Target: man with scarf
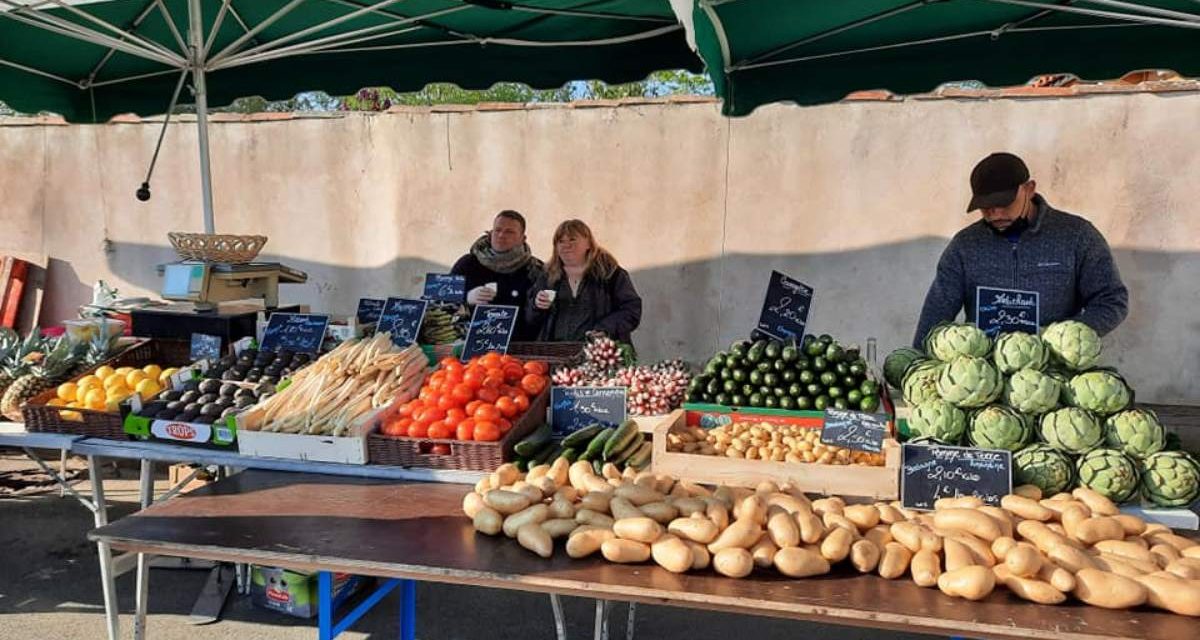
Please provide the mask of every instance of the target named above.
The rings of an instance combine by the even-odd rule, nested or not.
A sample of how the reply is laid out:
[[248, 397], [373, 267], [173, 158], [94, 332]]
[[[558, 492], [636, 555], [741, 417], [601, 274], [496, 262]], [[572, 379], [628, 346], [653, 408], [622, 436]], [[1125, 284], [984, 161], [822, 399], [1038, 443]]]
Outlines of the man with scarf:
[[956, 234], [944, 251], [937, 266], [936, 277], [927, 294], [913, 343], [919, 348], [925, 335], [939, 322], [954, 320], [965, 307], [966, 322], [976, 321], [976, 287], [981, 286], [1039, 292], [1041, 326], [1067, 319], [1082, 321], [1103, 336], [1118, 326], [1127, 316], [1128, 294], [1104, 237], [1084, 218], [1052, 208], [1038, 192], [1024, 161], [1011, 153], [993, 153], [978, 163], [970, 175], [972, 198], [966, 211], [980, 210], [982, 218]]
[[[482, 235], [472, 246], [469, 252], [458, 260], [451, 269], [451, 273], [464, 276], [468, 305], [491, 304], [523, 307], [533, 284], [544, 270], [542, 261], [533, 256], [526, 240], [526, 221], [518, 211], [505, 210], [496, 215], [491, 231]], [[523, 317], [519, 316], [513, 337], [513, 341], [534, 340], [537, 329], [529, 327]]]

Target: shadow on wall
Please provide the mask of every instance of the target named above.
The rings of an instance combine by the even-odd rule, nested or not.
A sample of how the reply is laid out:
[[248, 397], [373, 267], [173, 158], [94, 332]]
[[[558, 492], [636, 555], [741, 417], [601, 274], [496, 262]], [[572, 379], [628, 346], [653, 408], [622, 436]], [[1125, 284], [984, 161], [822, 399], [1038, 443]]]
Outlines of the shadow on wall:
[[[877, 339], [879, 361], [892, 349], [909, 344], [937, 261], [946, 242], [944, 238], [928, 237], [846, 251], [776, 255], [731, 253], [721, 258], [629, 269], [644, 302], [643, 320], [634, 337], [640, 354], [648, 360], [677, 357], [699, 363], [719, 349], [748, 334], [758, 319], [770, 270], [780, 270], [816, 289], [809, 324], [813, 333], [829, 333], [846, 342], [866, 346], [867, 338]], [[1200, 371], [1200, 283], [1200, 253], [1117, 249], [1114, 253], [1130, 293], [1130, 314], [1126, 322], [1106, 339], [1105, 363], [1119, 367], [1140, 391], [1142, 400], [1163, 403], [1200, 403], [1200, 386], [1193, 383]], [[449, 265], [415, 257], [399, 257], [379, 266], [346, 266], [270, 253], [262, 259], [281, 262], [309, 273], [307, 284], [281, 286], [281, 299], [338, 315], [352, 314], [361, 296], [419, 295], [426, 272], [447, 272]], [[174, 257], [170, 247], [116, 243], [108, 261], [114, 275], [149, 292], [158, 291], [162, 284], [153, 267]], [[90, 296], [90, 288], [79, 285], [80, 303]], [[631, 264], [636, 256], [622, 255], [617, 248], [617, 258]]]

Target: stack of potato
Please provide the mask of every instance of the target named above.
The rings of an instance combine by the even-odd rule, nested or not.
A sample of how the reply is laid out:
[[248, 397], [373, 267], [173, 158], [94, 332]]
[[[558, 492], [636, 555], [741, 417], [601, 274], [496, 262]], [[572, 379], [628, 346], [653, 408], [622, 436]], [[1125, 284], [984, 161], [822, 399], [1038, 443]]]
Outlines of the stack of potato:
[[1000, 584], [1025, 600], [1056, 605], [1071, 597], [1104, 608], [1128, 608], [1145, 604], [1184, 615], [1200, 616], [1200, 542], [1173, 534], [1168, 528], [1120, 513], [1108, 499], [1085, 488], [1043, 499], [1036, 487], [1024, 486], [1003, 499], [1001, 507], [984, 506], [978, 498], [941, 499], [931, 514], [904, 510], [898, 503], [848, 504], [836, 497], [812, 500], [794, 488], [765, 483], [754, 490], [724, 486], [714, 489], [660, 475], [605, 466], [598, 476], [589, 463], [560, 460], [532, 468], [526, 476], [509, 463], [500, 467], [464, 497], [463, 508], [478, 532], [490, 535], [504, 534], [540, 556], [551, 557], [555, 539], [565, 538], [565, 550], [572, 559], [599, 553], [613, 563], [639, 563], [651, 560], [673, 573], [712, 568], [722, 575], [742, 579], [759, 566], [796, 578], [826, 574], [838, 563], [848, 562], [856, 571], [898, 580], [907, 573], [918, 586], [938, 588], [947, 595], [973, 600], [984, 598]]
[[671, 430], [667, 435], [666, 449], [670, 452], [781, 462], [845, 465], [885, 466], [884, 454], [853, 450], [821, 443], [821, 428], [765, 423], [737, 422], [710, 429], [695, 427], [684, 427]]

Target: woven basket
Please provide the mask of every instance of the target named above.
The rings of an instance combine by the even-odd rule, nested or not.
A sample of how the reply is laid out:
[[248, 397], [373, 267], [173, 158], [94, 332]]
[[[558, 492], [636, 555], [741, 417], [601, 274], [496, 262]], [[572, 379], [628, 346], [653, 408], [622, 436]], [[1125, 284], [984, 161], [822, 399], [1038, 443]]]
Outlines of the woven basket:
[[[549, 392], [548, 388], [531, 401], [529, 410], [514, 422], [513, 427], [501, 440], [494, 442], [479, 442], [444, 439], [417, 438], [383, 435], [378, 432], [378, 426], [399, 408], [400, 403], [394, 404], [391, 409], [380, 416], [368, 437], [368, 464], [451, 470], [480, 471], [491, 471], [506, 461], [512, 459], [514, 445], [545, 423]], [[431, 452], [434, 445], [448, 445], [450, 454], [435, 454]]]
[[[46, 404], [57, 396], [55, 388], [51, 388], [30, 400], [22, 409], [26, 430], [32, 432], [60, 433], [119, 440], [129, 439], [123, 430], [123, 414], [81, 408], [65, 409]], [[163, 367], [188, 365], [189, 361], [190, 342], [185, 340], [145, 339], [131, 346], [117, 355], [76, 377], [72, 381], [77, 381], [104, 365], [116, 368], [127, 366], [138, 368], [151, 364], [157, 364]], [[82, 417], [78, 420], [68, 420], [61, 416], [63, 411], [72, 411]]]
[[528, 360], [539, 360], [551, 365], [570, 364], [581, 357], [585, 344], [581, 342], [511, 342], [507, 351], [508, 355]]
[[180, 257], [185, 260], [192, 260], [238, 264], [252, 262], [268, 240], [267, 236], [253, 235], [234, 235], [169, 232], [168, 237]]

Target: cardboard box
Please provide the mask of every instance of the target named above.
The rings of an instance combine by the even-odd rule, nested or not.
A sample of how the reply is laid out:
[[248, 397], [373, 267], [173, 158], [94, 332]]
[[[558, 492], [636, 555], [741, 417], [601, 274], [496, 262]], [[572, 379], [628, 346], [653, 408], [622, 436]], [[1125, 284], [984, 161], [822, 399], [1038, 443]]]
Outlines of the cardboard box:
[[[319, 599], [317, 574], [293, 571], [281, 568], [254, 566], [251, 571], [251, 601], [257, 606], [302, 618], [311, 618], [317, 616]], [[342, 573], [333, 573], [332, 598], [335, 605], [344, 601], [368, 585], [370, 578]]]
[[[191, 474], [193, 468], [191, 464], [181, 463], [172, 465], [168, 469], [168, 478], [170, 486], [173, 487], [189, 475]], [[185, 487], [180, 490], [180, 493], [186, 493], [205, 486], [211, 483], [212, 479], [207, 474], [202, 472], [190, 481]]]

